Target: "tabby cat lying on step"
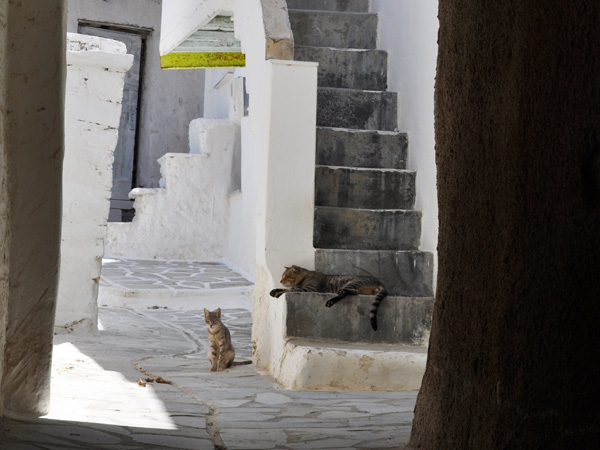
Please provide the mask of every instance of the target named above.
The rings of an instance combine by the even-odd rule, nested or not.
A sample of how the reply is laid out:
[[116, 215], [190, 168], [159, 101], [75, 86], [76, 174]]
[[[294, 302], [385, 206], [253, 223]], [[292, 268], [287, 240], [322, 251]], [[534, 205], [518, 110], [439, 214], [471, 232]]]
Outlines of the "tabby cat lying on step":
[[274, 289], [269, 293], [273, 297], [279, 297], [286, 292], [306, 292], [335, 293], [338, 295], [330, 299], [326, 302], [326, 306], [330, 307], [347, 296], [360, 294], [367, 295], [376, 295], [370, 311], [370, 320], [373, 330], [377, 330], [377, 311], [381, 302], [387, 295], [387, 290], [377, 278], [368, 276], [358, 276], [328, 275], [315, 271], [311, 271], [295, 265], [290, 267], [286, 267], [280, 283], [288, 289]]
[[210, 346], [208, 356], [211, 363], [211, 371], [221, 371], [233, 365], [251, 364], [251, 361], [233, 362], [235, 355], [235, 350], [232, 344], [229, 329], [221, 322], [221, 308], [214, 311], [209, 311], [204, 307], [205, 320], [208, 330], [208, 338]]

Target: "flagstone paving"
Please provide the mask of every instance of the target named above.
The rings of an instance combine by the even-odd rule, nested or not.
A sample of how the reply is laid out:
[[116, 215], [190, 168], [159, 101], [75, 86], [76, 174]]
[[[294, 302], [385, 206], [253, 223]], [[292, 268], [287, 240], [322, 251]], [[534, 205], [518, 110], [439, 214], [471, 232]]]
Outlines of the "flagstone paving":
[[217, 301], [222, 307], [251, 306], [251, 295], [253, 283], [222, 262], [200, 261], [180, 261], [103, 259], [98, 299], [98, 305], [135, 308], [145, 308], [162, 304], [172, 309], [194, 309], [211, 308]]
[[[53, 449], [373, 449], [402, 448], [408, 440], [417, 391], [395, 392], [296, 391], [283, 389], [269, 376], [258, 371], [254, 365], [239, 365], [222, 372], [211, 372], [207, 357], [208, 341], [201, 309], [170, 309], [165, 303], [152, 308], [127, 308], [100, 307], [100, 331], [98, 336], [56, 334], [53, 359], [51, 411], [47, 416], [33, 421], [0, 420], [0, 450]], [[230, 329], [238, 361], [250, 360], [252, 355], [251, 330], [251, 313], [248, 307], [230, 307], [223, 310], [223, 320]]]

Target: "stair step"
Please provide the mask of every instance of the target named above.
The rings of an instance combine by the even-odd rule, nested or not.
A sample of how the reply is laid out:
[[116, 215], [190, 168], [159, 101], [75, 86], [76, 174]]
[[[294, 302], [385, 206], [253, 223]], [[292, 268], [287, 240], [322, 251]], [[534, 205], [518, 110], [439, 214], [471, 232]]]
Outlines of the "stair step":
[[286, 388], [300, 390], [318, 390], [391, 391], [416, 390], [420, 388], [427, 360], [427, 347], [380, 344], [351, 344], [295, 339], [286, 341], [284, 355], [276, 370], [278, 371], [276, 378]]
[[423, 297], [429, 297], [433, 295], [432, 283], [433, 277], [433, 253], [417, 251], [371, 250], [315, 249], [315, 270], [329, 274], [362, 275], [374, 276], [383, 282], [390, 296]]
[[327, 127], [357, 129], [392, 131], [397, 131], [397, 93], [393, 92], [330, 88], [317, 88], [317, 126]]
[[353, 12], [369, 12], [369, 2], [366, 0], [287, 0], [287, 5], [289, 9], [321, 10], [324, 11]]
[[289, 17], [295, 44], [301, 46], [346, 48], [371, 49], [376, 48], [378, 18], [376, 14], [366, 13], [298, 10], [289, 10]]
[[408, 142], [406, 133], [378, 131], [374, 130], [357, 130], [322, 127], [318, 127], [316, 140], [317, 154], [316, 160], [318, 165], [353, 167], [406, 169]]
[[319, 47], [305, 47], [295, 46], [295, 59], [301, 61], [313, 61], [319, 63], [318, 72], [318, 86], [325, 87], [360, 89], [383, 91], [387, 90], [387, 52], [382, 50], [343, 49]]
[[415, 172], [406, 170], [384, 169], [370, 169], [324, 166], [317, 166], [315, 170], [315, 206], [376, 209], [412, 209], [415, 201]]
[[350, 249], [393, 250], [417, 250], [420, 244], [422, 212], [413, 210], [377, 210], [348, 208], [316, 207], [314, 219], [314, 248]]
[[433, 297], [410, 298], [402, 297], [386, 297], [379, 306], [377, 316], [378, 328], [376, 332], [371, 328], [369, 316], [374, 296], [363, 295], [347, 297], [329, 308], [325, 306], [326, 301], [336, 294], [306, 293], [287, 293], [284, 297], [287, 305], [286, 328], [287, 338], [299, 338], [320, 341], [332, 341], [357, 343], [422, 345], [427, 340], [430, 328], [434, 301]]

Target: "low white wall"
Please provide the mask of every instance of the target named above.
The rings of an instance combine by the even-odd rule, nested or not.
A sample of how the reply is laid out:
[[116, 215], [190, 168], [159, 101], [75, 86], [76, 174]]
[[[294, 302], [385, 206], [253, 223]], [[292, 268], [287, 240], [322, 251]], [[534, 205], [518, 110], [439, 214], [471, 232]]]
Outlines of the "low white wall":
[[130, 197], [135, 199], [136, 215], [131, 223], [108, 223], [105, 252], [107, 256], [119, 258], [144, 259], [216, 260], [225, 259], [229, 229], [229, 195], [239, 181], [240, 173], [233, 168], [234, 153], [240, 139], [240, 130], [237, 124], [226, 119], [197, 119], [190, 124], [190, 154], [174, 154], [168, 153], [159, 159], [162, 174], [161, 188], [132, 190]]
[[423, 211], [421, 249], [425, 251], [433, 252], [435, 256], [434, 273], [437, 273], [438, 214], [436, 178], [434, 127], [434, 86], [436, 70], [438, 23], [437, 15], [438, 7], [438, 0], [405, 0], [401, 1], [379, 0], [372, 0], [372, 12], [379, 13], [379, 48], [388, 51], [388, 90], [399, 92], [399, 130], [409, 133], [409, 168], [417, 171], [416, 184], [416, 209]]
[[109, 209], [109, 201], [112, 184], [112, 170], [113, 156], [118, 136], [124, 76], [133, 61], [133, 56], [127, 54], [124, 43], [97, 37], [69, 33], [67, 43], [67, 70], [65, 112], [65, 152], [63, 170], [63, 214], [60, 275], [55, 325], [90, 332], [97, 331], [97, 298], [104, 239]]

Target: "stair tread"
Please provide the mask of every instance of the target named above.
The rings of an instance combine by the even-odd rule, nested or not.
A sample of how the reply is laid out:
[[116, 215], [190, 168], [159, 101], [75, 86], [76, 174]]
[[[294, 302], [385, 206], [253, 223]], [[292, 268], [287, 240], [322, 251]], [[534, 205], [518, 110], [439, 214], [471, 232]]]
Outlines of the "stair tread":
[[330, 11], [369, 12], [369, 2], [362, 0], [340, 0], [342, 1], [334, 0], [287, 0], [288, 9]]
[[376, 48], [376, 34], [378, 19], [377, 14], [369, 12], [347, 12], [316, 10], [289, 9], [289, 15], [290, 23], [296, 44], [301, 45], [315, 47], [356, 48]]
[[[337, 91], [347, 93], [356, 94], [358, 95], [363, 93], [384, 95], [388, 95], [393, 96], [397, 95], [397, 92], [393, 91], [381, 90], [376, 90], [362, 89], [350, 88], [332, 87], [318, 86], [317, 89], [319, 91]], [[331, 128], [336, 128], [334, 127], [328, 127]]]
[[318, 86], [323, 87], [346, 88], [374, 90], [387, 90], [387, 52], [379, 49], [357, 49], [330, 47], [302, 46], [296, 45], [293, 59], [301, 61], [315, 61], [319, 63], [318, 74]]
[[353, 133], [361, 134], [359, 133], [370, 134], [374, 134], [394, 136], [400, 135], [404, 136], [408, 136], [408, 133], [400, 131], [375, 130], [365, 129], [359, 129], [338, 127], [324, 126], [317, 126], [317, 129], [321, 129], [328, 130]]
[[388, 213], [397, 212], [401, 213], [404, 212], [417, 213], [422, 214], [422, 212], [418, 210], [403, 208], [360, 208], [354, 207], [332, 206], [327, 206], [315, 205], [315, 209], [345, 210], [354, 210], [364, 212], [372, 212], [377, 213], [375, 212]]
[[327, 168], [335, 170], [336, 169], [340, 169], [356, 171], [361, 171], [384, 172], [395, 172], [411, 174], [416, 172], [413, 170], [406, 169], [384, 168], [358, 167], [350, 166], [343, 166], [325, 165], [321, 165], [317, 164], [316, 167], [323, 168]]
[[320, 15], [329, 15], [352, 16], [377, 16], [378, 14], [373, 12], [361, 11], [338, 11], [326, 10], [310, 9], [288, 8], [288, 11], [294, 13], [317, 13]]
[[428, 350], [428, 346], [420, 346], [405, 344], [364, 343], [353, 343], [330, 340], [316, 340], [308, 339], [292, 338], [287, 341], [301, 347], [309, 347], [321, 349], [351, 350], [381, 352], [396, 352], [409, 353], [426, 354]]

